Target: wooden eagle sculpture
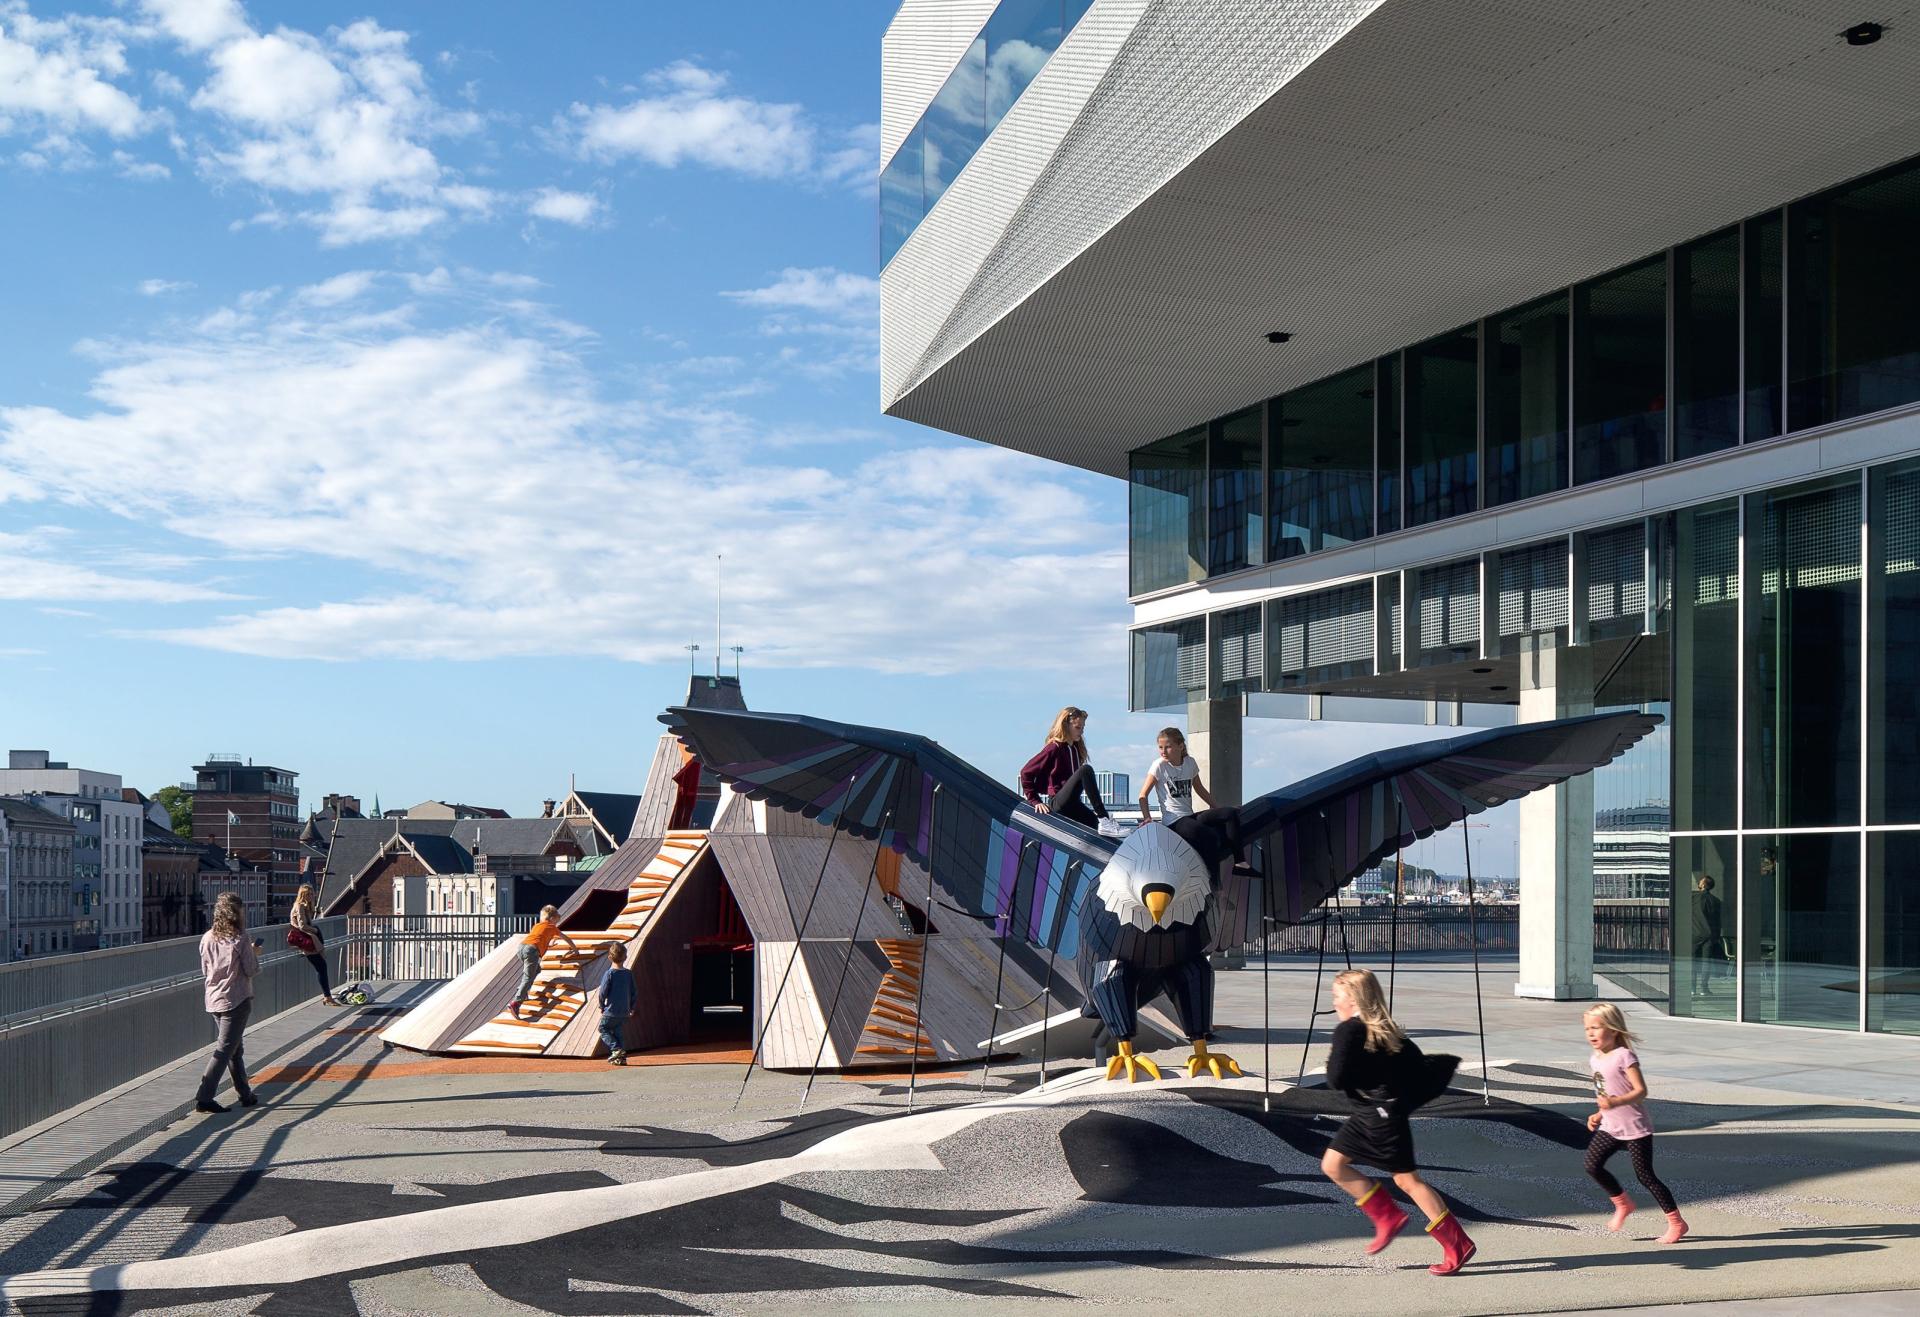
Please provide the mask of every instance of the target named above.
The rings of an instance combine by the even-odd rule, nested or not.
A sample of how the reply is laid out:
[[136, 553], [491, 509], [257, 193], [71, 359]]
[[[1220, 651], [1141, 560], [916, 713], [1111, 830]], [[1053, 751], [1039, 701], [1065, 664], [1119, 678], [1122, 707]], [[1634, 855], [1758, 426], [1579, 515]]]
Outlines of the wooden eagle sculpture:
[[1030, 944], [1076, 964], [1087, 1015], [1096, 1015], [1117, 1045], [1107, 1077], [1160, 1076], [1152, 1062], [1132, 1052], [1139, 1007], [1165, 992], [1193, 1049], [1186, 1066], [1189, 1075], [1241, 1073], [1236, 1062], [1205, 1047], [1213, 1012], [1212, 950], [1258, 939], [1257, 911], [1280, 923], [1298, 922], [1335, 890], [1397, 849], [1478, 812], [1593, 770], [1617, 757], [1661, 723], [1659, 715], [1636, 712], [1597, 714], [1485, 731], [1368, 754], [1238, 806], [1211, 809], [1166, 826], [1148, 822], [1118, 842], [1059, 815], [1032, 810], [1020, 795], [923, 736], [792, 715], [675, 706], [660, 717], [704, 766], [745, 795], [895, 849], [926, 868], [943, 906], [991, 923], [998, 936]]

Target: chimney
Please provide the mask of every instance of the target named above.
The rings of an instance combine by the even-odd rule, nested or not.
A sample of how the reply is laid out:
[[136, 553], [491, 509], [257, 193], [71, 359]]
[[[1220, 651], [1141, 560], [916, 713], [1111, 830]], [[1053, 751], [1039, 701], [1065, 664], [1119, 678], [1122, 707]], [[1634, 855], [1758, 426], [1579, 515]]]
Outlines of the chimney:
[[540, 817], [544, 819], [553, 817], [557, 802], [552, 799], [547, 799], [543, 801], [543, 809]]

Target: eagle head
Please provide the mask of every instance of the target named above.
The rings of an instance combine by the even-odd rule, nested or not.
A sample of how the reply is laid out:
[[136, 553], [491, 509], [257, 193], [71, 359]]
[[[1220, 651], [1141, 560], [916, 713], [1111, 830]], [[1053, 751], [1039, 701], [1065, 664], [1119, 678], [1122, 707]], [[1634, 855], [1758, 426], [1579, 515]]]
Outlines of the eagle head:
[[1164, 825], [1147, 821], [1127, 836], [1100, 874], [1096, 893], [1106, 909], [1122, 920], [1146, 931], [1189, 924], [1203, 912], [1213, 889], [1205, 863], [1195, 849]]

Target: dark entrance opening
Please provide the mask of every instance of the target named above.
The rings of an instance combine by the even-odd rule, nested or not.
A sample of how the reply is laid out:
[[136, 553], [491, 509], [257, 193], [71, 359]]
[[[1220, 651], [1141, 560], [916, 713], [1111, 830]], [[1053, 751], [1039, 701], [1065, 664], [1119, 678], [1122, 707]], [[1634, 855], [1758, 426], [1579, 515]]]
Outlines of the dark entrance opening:
[[578, 907], [560, 921], [562, 928], [569, 932], [606, 930], [619, 916], [628, 902], [628, 888], [598, 890], [588, 893]]
[[713, 929], [690, 942], [692, 980], [690, 1038], [696, 1042], [743, 1040], [751, 1038], [754, 973], [754, 942], [743, 916], [726, 883], [722, 877]]

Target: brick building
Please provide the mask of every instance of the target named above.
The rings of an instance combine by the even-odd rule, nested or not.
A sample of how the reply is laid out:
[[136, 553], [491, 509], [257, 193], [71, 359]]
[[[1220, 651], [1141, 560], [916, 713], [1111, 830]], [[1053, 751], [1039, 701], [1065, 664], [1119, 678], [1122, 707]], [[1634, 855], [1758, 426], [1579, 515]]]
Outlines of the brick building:
[[210, 754], [206, 763], [195, 767], [193, 839], [229, 848], [246, 866], [267, 872], [266, 917], [276, 922], [286, 919], [301, 880], [298, 840], [302, 825], [295, 771], [241, 761], [238, 756]]

